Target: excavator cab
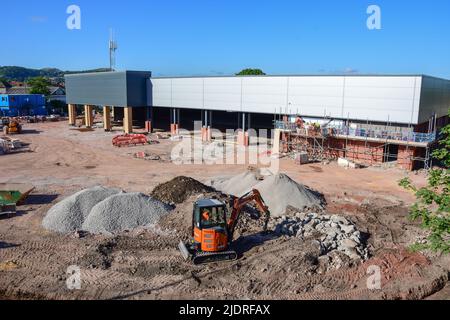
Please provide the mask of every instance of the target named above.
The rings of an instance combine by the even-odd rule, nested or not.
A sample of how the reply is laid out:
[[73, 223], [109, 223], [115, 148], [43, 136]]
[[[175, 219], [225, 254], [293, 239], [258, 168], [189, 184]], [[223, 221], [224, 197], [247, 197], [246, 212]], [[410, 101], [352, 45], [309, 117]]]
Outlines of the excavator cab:
[[194, 241], [200, 249], [201, 251], [208, 252], [212, 252], [223, 251], [227, 249], [229, 236], [228, 234], [226, 220], [227, 222], [226, 212], [227, 212], [225, 204], [215, 199], [198, 200], [194, 205], [193, 220], [193, 233]]
[[192, 226], [193, 234], [193, 240], [186, 244], [181, 241], [179, 245], [179, 249], [186, 260], [192, 260], [194, 264], [200, 264], [217, 261], [226, 260], [233, 260], [237, 259], [237, 253], [234, 251], [228, 251], [230, 244], [230, 237], [227, 222], [227, 206], [222, 202], [215, 199], [206, 199], [197, 201], [194, 205]]

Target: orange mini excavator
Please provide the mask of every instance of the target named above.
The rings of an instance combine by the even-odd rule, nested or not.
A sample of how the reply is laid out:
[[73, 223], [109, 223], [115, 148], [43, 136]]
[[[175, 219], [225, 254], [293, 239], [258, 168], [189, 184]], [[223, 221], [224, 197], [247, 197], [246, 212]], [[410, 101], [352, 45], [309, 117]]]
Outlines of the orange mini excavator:
[[266, 231], [270, 216], [269, 210], [261, 196], [259, 190], [253, 190], [240, 198], [233, 198], [232, 211], [228, 216], [226, 204], [215, 199], [206, 199], [197, 201], [194, 205], [193, 216], [193, 239], [186, 244], [181, 240], [179, 248], [185, 260], [191, 260], [195, 265], [225, 260], [236, 260], [238, 256], [237, 252], [231, 249], [235, 228], [238, 222], [243, 208], [248, 204], [253, 203], [256, 207], [265, 217], [264, 231]]

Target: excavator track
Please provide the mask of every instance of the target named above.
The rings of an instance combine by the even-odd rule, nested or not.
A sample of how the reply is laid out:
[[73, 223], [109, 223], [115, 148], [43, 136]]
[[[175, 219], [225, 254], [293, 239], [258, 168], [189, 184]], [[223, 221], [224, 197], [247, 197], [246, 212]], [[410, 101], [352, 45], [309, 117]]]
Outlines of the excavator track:
[[213, 253], [202, 252], [198, 253], [193, 256], [192, 261], [195, 265], [199, 265], [209, 263], [223, 261], [232, 261], [237, 260], [238, 256], [238, 254], [234, 251], [227, 251], [223, 252], [219, 252]]

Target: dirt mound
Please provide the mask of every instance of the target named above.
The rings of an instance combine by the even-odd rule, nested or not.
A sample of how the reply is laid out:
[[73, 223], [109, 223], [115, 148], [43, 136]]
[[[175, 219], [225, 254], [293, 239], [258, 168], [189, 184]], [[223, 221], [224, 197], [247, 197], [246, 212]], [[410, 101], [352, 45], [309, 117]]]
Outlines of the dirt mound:
[[112, 196], [94, 206], [82, 226], [83, 230], [87, 231], [94, 234], [110, 234], [134, 229], [138, 227], [157, 223], [161, 217], [169, 213], [171, 208], [158, 200], [152, 198], [140, 193], [125, 193]]
[[188, 177], [181, 176], [177, 177], [170, 181], [162, 184], [156, 187], [153, 191], [151, 195], [154, 198], [163, 202], [171, 204], [178, 204], [182, 203], [191, 196], [197, 194], [203, 193], [207, 193], [215, 191], [212, 187], [207, 186], [200, 182], [192, 178]]
[[99, 186], [92, 188], [83, 190], [59, 202], [49, 210], [42, 223], [43, 227], [48, 230], [60, 233], [70, 233], [81, 229], [83, 223], [93, 207], [100, 202], [111, 196], [123, 192], [119, 189], [106, 188], [104, 187]]

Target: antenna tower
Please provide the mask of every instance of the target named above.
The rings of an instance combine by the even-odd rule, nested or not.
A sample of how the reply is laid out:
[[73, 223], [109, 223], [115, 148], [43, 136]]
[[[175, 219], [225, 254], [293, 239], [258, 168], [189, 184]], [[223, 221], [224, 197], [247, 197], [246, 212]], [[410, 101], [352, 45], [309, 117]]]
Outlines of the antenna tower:
[[110, 62], [110, 69], [111, 71], [115, 71], [116, 63], [116, 51], [118, 47], [115, 38], [114, 30], [110, 28], [109, 52]]

